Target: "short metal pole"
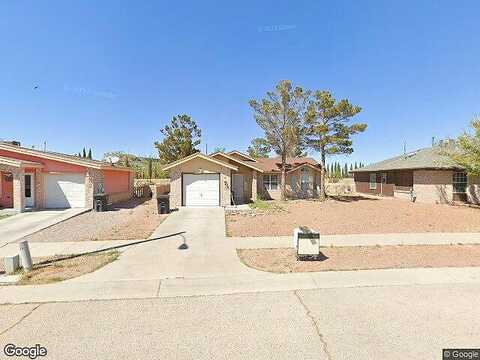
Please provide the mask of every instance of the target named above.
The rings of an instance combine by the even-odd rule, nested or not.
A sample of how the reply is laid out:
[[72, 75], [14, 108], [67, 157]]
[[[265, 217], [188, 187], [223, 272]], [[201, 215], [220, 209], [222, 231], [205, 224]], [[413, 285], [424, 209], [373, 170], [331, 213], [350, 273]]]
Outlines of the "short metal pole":
[[32, 260], [29, 248], [28, 241], [24, 240], [19, 243], [19, 251], [22, 264], [23, 268], [27, 271], [31, 271], [33, 268]]

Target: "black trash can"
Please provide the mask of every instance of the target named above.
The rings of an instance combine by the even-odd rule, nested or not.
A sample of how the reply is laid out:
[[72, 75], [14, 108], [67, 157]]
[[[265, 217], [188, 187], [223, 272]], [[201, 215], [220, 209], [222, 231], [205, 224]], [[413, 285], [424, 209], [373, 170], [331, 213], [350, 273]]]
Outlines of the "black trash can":
[[169, 194], [163, 194], [157, 196], [158, 209], [158, 213], [161, 214], [168, 214], [170, 211]]
[[108, 199], [108, 195], [106, 194], [96, 194], [93, 196], [94, 206], [94, 210], [98, 212], [102, 212], [107, 210]]

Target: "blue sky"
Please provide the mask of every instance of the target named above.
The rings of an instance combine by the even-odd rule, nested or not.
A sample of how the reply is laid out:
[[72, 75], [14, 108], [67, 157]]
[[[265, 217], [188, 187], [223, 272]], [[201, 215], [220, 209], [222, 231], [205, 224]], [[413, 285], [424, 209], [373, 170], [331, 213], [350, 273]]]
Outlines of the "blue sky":
[[255, 122], [248, 104], [249, 99], [260, 98], [280, 80], [286, 79], [310, 89], [329, 89], [339, 98], [346, 97], [364, 109], [357, 119], [369, 124], [368, 131], [354, 138], [355, 153], [349, 157], [338, 157], [339, 161], [362, 161], [367, 163], [401, 153], [405, 140], [409, 150], [430, 145], [432, 136], [439, 138], [455, 136], [468, 127], [469, 120], [480, 111], [479, 77], [480, 39], [478, 25], [479, 1], [442, 2], [436, 1], [243, 1], [239, 2], [211, 1], [116, 1], [2, 1], [0, 5], [0, 139], [20, 139], [24, 145], [39, 145], [46, 141], [48, 149], [75, 154], [84, 147], [92, 147], [96, 158], [101, 157], [105, 151], [122, 150], [145, 155], [156, 154], [152, 143], [161, 136], [159, 131], [175, 114], [184, 113], [191, 115], [203, 129], [203, 139], [211, 150], [217, 146], [245, 150], [252, 138], [263, 134]]

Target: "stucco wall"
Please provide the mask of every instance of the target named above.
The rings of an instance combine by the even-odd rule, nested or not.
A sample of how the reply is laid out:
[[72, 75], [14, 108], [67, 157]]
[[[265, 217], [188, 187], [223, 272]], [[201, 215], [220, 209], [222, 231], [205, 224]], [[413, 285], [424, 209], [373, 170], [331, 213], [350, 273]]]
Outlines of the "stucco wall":
[[416, 170], [414, 173], [414, 188], [417, 198], [417, 202], [432, 203], [450, 203], [453, 198], [453, 187], [452, 180], [453, 173], [452, 171], [430, 170]]
[[231, 203], [230, 198], [231, 174], [231, 169], [200, 158], [196, 158], [179, 165], [171, 169], [169, 173], [170, 175], [170, 204], [171, 208], [177, 208], [182, 206], [182, 173], [193, 173], [197, 174], [206, 173], [220, 173], [220, 202], [221, 206], [227, 206]]
[[131, 184], [130, 183], [130, 172], [123, 171], [107, 170], [103, 170], [104, 177], [104, 181], [105, 193], [110, 194], [120, 193], [125, 192], [129, 192]]

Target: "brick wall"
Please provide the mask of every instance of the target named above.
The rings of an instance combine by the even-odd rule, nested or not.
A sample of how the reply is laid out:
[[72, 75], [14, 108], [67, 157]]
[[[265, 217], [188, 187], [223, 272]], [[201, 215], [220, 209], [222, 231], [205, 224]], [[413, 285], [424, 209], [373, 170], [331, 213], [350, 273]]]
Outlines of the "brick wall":
[[103, 173], [101, 170], [90, 168], [88, 168], [86, 172], [85, 183], [85, 195], [86, 197], [85, 202], [85, 207], [89, 208], [93, 208], [93, 195], [99, 191], [103, 188], [104, 190], [104, 180]]
[[197, 174], [206, 173], [220, 173], [220, 202], [221, 206], [227, 206], [231, 204], [230, 196], [231, 176], [231, 170], [228, 168], [200, 158], [196, 158], [170, 169], [170, 208], [177, 208], [182, 206], [182, 173], [193, 173]]
[[467, 198], [469, 203], [480, 205], [480, 177], [478, 176], [469, 176], [469, 185], [467, 189]]
[[416, 170], [414, 173], [414, 190], [417, 196], [417, 201], [427, 203], [450, 203], [453, 198], [453, 178], [452, 180], [453, 173], [452, 171], [442, 170]]

